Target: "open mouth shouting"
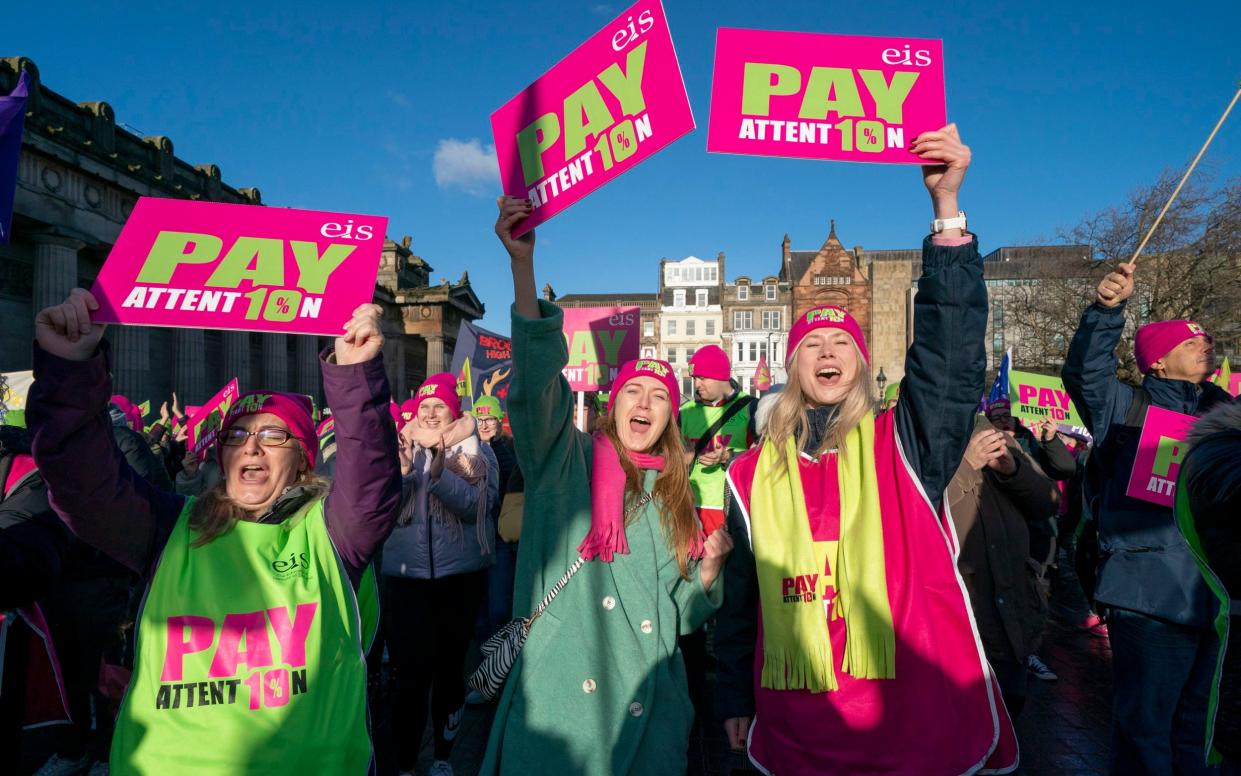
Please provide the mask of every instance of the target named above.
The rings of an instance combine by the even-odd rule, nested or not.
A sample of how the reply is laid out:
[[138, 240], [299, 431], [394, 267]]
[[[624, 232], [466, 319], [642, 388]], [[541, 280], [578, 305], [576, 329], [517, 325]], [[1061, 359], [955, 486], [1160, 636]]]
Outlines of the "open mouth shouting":
[[241, 482], [248, 484], [260, 484], [266, 482], [269, 477], [269, 472], [266, 466], [259, 464], [249, 464], [242, 467], [239, 475]]
[[628, 426], [630, 431], [636, 438], [643, 439], [651, 432], [652, 424], [650, 417], [644, 414], [635, 414], [629, 419]]
[[842, 377], [842, 373], [840, 369], [836, 367], [829, 366], [818, 369], [815, 373], [816, 382], [820, 385], [826, 387], [833, 387], [839, 384]]

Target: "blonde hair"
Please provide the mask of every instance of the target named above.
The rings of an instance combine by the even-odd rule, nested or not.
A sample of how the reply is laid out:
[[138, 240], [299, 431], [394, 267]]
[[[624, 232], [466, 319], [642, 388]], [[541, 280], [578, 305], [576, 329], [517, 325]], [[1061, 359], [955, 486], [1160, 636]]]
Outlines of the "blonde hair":
[[[872, 408], [873, 402], [870, 392], [870, 367], [854, 342], [854, 350], [858, 366], [851, 389], [835, 407], [819, 445], [813, 450], [804, 449], [810, 438], [809, 401], [801, 386], [797, 371], [798, 353], [795, 351], [787, 366], [788, 382], [775, 400], [760, 443], [770, 439], [781, 451], [789, 438], [800, 439], [801, 450], [817, 458], [832, 449], [842, 448], [846, 436]], [[782, 454], [777, 460], [784, 461]]]
[[[678, 564], [680, 575], [684, 580], [689, 580], [688, 553], [701, 528], [694, 509], [693, 495], [684, 458], [685, 450], [675, 419], [670, 416], [663, 433], [649, 452], [664, 458], [664, 469], [656, 477], [652, 495], [659, 509], [662, 528], [669, 547]], [[617, 432], [614, 415], [610, 413], [599, 417], [595, 427], [615, 446], [626, 481], [626, 504], [642, 493], [641, 473], [632, 461]]]

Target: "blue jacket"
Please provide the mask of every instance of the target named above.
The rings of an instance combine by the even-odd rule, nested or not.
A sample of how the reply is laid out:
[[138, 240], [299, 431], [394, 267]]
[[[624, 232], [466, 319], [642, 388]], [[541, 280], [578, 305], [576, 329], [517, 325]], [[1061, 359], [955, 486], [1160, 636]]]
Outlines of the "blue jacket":
[[[412, 471], [403, 479], [401, 517], [383, 548], [381, 572], [385, 576], [421, 579], [434, 579], [482, 570], [494, 564], [495, 520], [492, 505], [498, 502], [498, 466], [495, 454], [488, 444], [479, 444], [479, 454], [486, 461], [487, 473], [484, 480], [473, 483], [446, 467], [437, 478], [430, 475], [432, 452], [414, 445]], [[432, 515], [432, 499], [439, 502], [438, 506], [456, 518], [447, 520]]]
[[[1134, 461], [1142, 419], [1128, 417], [1136, 399], [1136, 389], [1117, 378], [1115, 352], [1125, 325], [1124, 304], [1111, 309], [1095, 303], [1085, 309], [1061, 373], [1069, 395], [1095, 440], [1084, 488], [1088, 507], [1098, 523], [1100, 555], [1096, 601], [1198, 628], [1210, 626], [1212, 597], [1195, 564], [1188, 547], [1175, 526], [1172, 509], [1124, 495]], [[1217, 403], [1231, 401], [1229, 394], [1208, 381], [1200, 384], [1146, 375], [1141, 386], [1151, 405], [1182, 414], [1201, 415]]]

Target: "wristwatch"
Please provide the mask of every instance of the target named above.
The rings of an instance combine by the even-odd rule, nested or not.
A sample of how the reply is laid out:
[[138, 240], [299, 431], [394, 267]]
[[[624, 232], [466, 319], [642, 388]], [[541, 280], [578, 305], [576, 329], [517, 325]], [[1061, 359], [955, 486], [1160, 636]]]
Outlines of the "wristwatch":
[[960, 228], [964, 233], [967, 227], [967, 219], [965, 211], [959, 211], [956, 217], [944, 219], [936, 219], [931, 222], [930, 227], [932, 234], [939, 234], [948, 229]]

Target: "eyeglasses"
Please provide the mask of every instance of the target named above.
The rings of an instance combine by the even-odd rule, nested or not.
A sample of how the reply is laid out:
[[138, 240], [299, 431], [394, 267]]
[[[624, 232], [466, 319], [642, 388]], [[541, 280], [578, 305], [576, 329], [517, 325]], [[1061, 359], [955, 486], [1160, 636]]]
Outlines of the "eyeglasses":
[[222, 444], [226, 446], [244, 446], [250, 436], [256, 436], [261, 446], [270, 447], [277, 447], [285, 445], [293, 435], [289, 431], [276, 428], [263, 428], [256, 431], [251, 431], [238, 427], [232, 427], [223, 433], [221, 439]]

